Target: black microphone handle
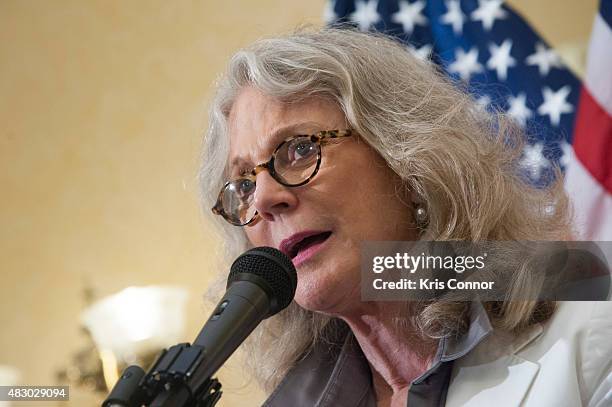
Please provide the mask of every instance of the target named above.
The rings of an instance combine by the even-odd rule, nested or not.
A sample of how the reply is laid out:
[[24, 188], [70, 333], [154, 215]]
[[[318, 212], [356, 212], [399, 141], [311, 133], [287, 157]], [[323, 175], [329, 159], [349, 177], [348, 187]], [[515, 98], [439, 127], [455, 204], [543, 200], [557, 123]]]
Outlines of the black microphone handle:
[[[235, 281], [230, 286], [201, 330], [193, 344], [204, 347], [204, 357], [202, 363], [198, 367], [190, 380], [189, 387], [195, 390], [213, 375], [263, 319], [267, 317], [270, 307], [269, 293], [253, 281]], [[190, 396], [184, 387], [173, 391], [161, 393], [150, 405], [151, 407], [158, 406], [182, 406]]]
[[202, 365], [198, 370], [198, 374], [210, 378], [220, 367], [268, 314], [270, 307], [270, 294], [259, 285], [251, 281], [235, 281], [230, 286], [210, 317], [192, 344], [202, 346], [205, 350], [205, 356]]

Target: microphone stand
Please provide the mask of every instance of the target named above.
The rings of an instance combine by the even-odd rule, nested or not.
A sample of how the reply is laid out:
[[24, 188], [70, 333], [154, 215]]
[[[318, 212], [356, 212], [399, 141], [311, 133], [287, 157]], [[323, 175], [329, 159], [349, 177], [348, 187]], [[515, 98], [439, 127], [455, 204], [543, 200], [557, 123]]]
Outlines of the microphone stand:
[[147, 374], [138, 366], [127, 367], [107, 398], [101, 407], [214, 407], [222, 395], [220, 382], [212, 376], [257, 326], [261, 321], [285, 308], [293, 298], [297, 282], [296, 271], [289, 258], [274, 248], [261, 247], [250, 250], [237, 258], [232, 265], [228, 281], [227, 291], [202, 329], [193, 344], [183, 343], [171, 347], [163, 352]]
[[141, 367], [133, 365], [126, 368], [101, 407], [139, 407], [143, 406], [154, 407], [214, 407], [222, 395], [221, 384], [217, 379], [198, 374], [206, 357], [206, 349], [202, 346], [197, 344], [197, 339], [195, 344], [183, 343], [175, 345], [162, 352], [150, 370], [146, 374]]
[[147, 374], [139, 366], [131, 366], [126, 369], [101, 407], [213, 407], [221, 397], [221, 383], [211, 376], [266, 316], [270, 310], [271, 296], [261, 286], [267, 287], [268, 283], [261, 282], [262, 278], [256, 275], [243, 273], [240, 280], [232, 282], [226, 293], [196, 338], [193, 345], [186, 343], [175, 345], [164, 351]]

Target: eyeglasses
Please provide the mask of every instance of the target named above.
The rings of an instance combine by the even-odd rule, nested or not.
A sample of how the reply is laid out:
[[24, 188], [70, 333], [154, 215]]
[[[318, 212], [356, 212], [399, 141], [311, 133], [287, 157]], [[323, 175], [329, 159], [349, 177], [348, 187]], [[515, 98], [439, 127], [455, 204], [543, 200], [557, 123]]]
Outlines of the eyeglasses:
[[257, 218], [258, 214], [253, 204], [256, 187], [256, 176], [265, 169], [280, 184], [289, 187], [296, 187], [304, 185], [314, 178], [320, 167], [322, 157], [321, 150], [321, 145], [329, 140], [344, 137], [349, 137], [353, 135], [352, 129], [346, 130], [332, 130], [322, 131], [313, 135], [300, 135], [289, 138], [278, 145], [268, 162], [257, 165], [250, 172], [243, 175], [239, 178], [225, 183], [219, 194], [216, 204], [212, 209], [213, 213], [223, 216], [226, 221], [237, 226], [244, 226], [251, 223]]

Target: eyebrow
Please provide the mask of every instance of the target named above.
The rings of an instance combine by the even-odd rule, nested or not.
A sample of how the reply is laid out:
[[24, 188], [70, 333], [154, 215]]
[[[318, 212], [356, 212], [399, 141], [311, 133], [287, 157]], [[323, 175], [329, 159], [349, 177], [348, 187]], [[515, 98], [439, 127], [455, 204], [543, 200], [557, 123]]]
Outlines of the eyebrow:
[[[277, 147], [284, 139], [294, 135], [310, 135], [318, 132], [321, 130], [311, 130], [314, 129], [321, 129], [323, 126], [319, 123], [310, 121], [308, 122], [302, 122], [280, 127], [276, 129], [267, 135], [267, 140], [265, 141], [266, 155], [271, 155], [273, 149]], [[256, 164], [251, 163], [250, 161], [239, 156], [234, 158], [230, 161], [228, 174], [232, 175], [232, 169], [238, 169], [238, 173], [240, 176], [245, 169], [251, 170]]]

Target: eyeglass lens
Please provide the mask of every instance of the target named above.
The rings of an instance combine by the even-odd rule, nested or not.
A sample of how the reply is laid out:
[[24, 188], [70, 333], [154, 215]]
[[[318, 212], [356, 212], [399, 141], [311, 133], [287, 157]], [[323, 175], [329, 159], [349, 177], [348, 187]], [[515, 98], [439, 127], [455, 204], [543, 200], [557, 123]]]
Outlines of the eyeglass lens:
[[[273, 161], [274, 169], [273, 176], [278, 182], [287, 186], [296, 186], [308, 180], [316, 172], [319, 155], [319, 148], [317, 143], [308, 136], [294, 138], [282, 143], [275, 152]], [[225, 189], [222, 197], [223, 209], [233, 224], [246, 224], [254, 217], [256, 211], [253, 205], [254, 196], [256, 185], [253, 180], [246, 178], [240, 178], [230, 182]]]

